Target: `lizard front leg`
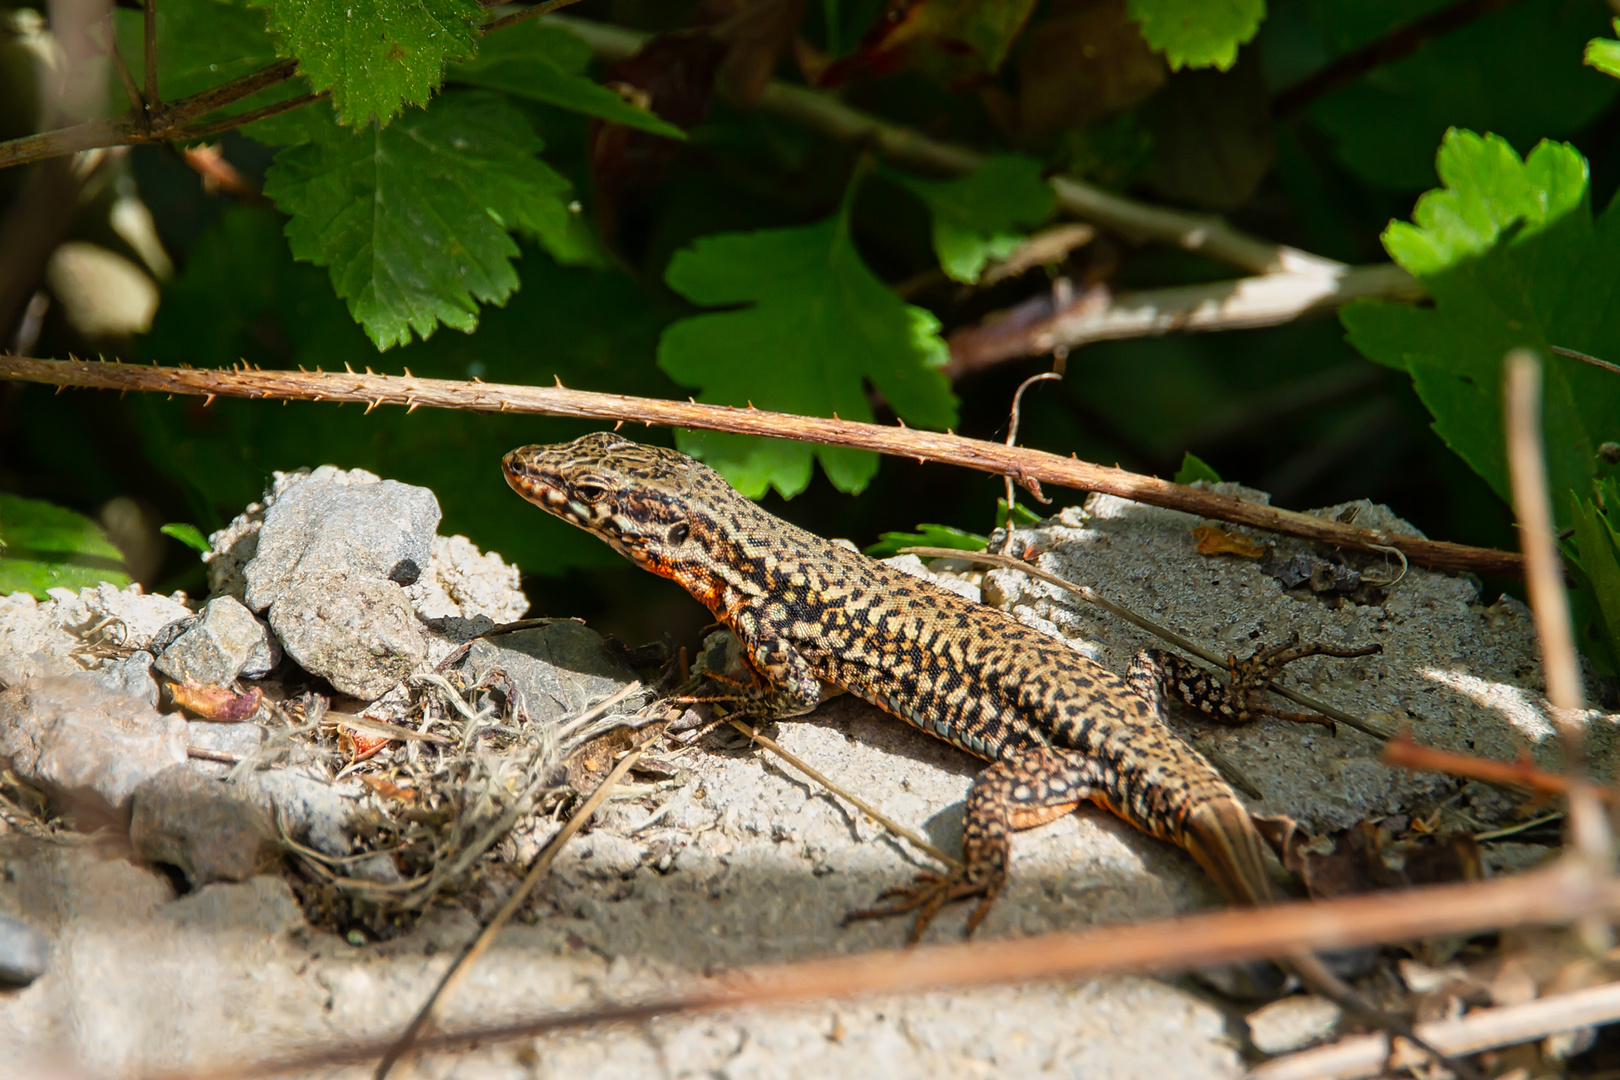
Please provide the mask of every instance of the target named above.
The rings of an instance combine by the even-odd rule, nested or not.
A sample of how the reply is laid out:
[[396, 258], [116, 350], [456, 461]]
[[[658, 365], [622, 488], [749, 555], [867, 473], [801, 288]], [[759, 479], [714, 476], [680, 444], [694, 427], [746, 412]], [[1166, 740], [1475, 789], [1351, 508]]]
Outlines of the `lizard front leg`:
[[844, 921], [892, 916], [916, 911], [909, 942], [918, 942], [931, 921], [946, 903], [975, 896], [983, 897], [969, 918], [965, 933], [971, 935], [989, 911], [1007, 881], [1012, 833], [1057, 819], [1091, 797], [1095, 768], [1085, 756], [1073, 751], [1035, 747], [993, 763], [975, 777], [967, 798], [962, 865], [945, 874], [919, 874], [912, 885], [889, 888], [878, 900], [894, 899], [893, 904], [850, 912]]
[[755, 706], [761, 717], [769, 719], [787, 718], [803, 715], [815, 709], [827, 696], [822, 680], [817, 676], [803, 653], [787, 637], [741, 638], [748, 662], [764, 684]]

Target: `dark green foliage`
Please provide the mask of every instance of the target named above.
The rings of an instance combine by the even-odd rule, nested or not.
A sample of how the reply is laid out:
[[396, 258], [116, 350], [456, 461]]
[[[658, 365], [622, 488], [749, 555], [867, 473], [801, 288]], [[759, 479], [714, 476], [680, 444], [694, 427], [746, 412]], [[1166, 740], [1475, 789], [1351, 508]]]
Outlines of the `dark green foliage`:
[[195, 526], [184, 523], [171, 523], [161, 526], [160, 532], [201, 553], [205, 554], [211, 551], [211, 547], [205, 535]]
[[520, 111], [496, 95], [465, 91], [442, 95], [425, 111], [413, 112], [383, 129], [371, 124], [356, 133], [329, 126], [314, 140], [284, 149], [266, 177], [265, 192], [291, 218], [286, 229], [294, 257], [330, 267], [332, 286], [381, 349], [410, 342], [412, 332], [427, 339], [441, 322], [467, 332], [476, 328], [481, 302], [504, 303], [519, 284], [511, 262], [519, 251], [508, 230], [535, 238], [563, 262], [590, 262], [593, 252], [585, 238], [571, 226], [570, 184], [535, 156], [543, 146]]
[[926, 180], [893, 171], [886, 174], [923, 200], [931, 214], [933, 247], [941, 268], [952, 280], [975, 283], [987, 262], [1011, 254], [1024, 239], [1024, 231], [1044, 223], [1053, 213], [1056, 197], [1041, 177], [1041, 163], [1025, 157], [1008, 156], [993, 158], [965, 178], [943, 181]]
[[916, 532], [883, 532], [878, 542], [865, 548], [865, 553], [875, 558], [886, 558], [899, 554], [902, 549], [910, 547], [936, 547], [957, 549], [970, 552], [983, 551], [988, 541], [987, 537], [950, 526], [931, 523], [918, 524]]

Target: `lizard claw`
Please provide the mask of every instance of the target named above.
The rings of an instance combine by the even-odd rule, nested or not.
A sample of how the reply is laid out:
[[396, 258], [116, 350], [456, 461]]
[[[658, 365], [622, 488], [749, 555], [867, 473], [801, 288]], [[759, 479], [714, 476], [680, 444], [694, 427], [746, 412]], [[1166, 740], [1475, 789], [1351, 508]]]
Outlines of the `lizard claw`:
[[878, 901], [894, 899], [895, 903], [847, 912], [842, 921], [844, 925], [857, 920], [893, 917], [913, 911], [917, 912], [908, 939], [908, 944], [916, 944], [939, 911], [947, 903], [974, 896], [984, 896], [983, 900], [969, 918], [964, 935], [970, 935], [988, 912], [996, 896], [990, 881], [973, 881], [964, 869], [948, 875], [924, 872], [917, 875], [912, 884], [890, 887], [879, 894]]

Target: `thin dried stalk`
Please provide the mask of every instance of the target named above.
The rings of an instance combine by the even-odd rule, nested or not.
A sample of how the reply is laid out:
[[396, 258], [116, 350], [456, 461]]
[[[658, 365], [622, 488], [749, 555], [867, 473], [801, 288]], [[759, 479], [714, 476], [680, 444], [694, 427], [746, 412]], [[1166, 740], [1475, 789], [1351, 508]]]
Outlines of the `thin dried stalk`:
[[[1477, 1010], [1459, 1018], [1416, 1025], [1417, 1034], [1443, 1052], [1456, 1057], [1512, 1045], [1579, 1028], [1613, 1023], [1620, 1019], [1620, 983], [1610, 983], [1499, 1008]], [[1380, 1034], [1351, 1038], [1270, 1061], [1249, 1072], [1247, 1080], [1359, 1080], [1422, 1064], [1424, 1057], [1401, 1045], [1391, 1054], [1387, 1037]]]
[[1435, 569], [1519, 577], [1524, 571], [1518, 553], [1478, 548], [1355, 526], [1057, 455], [944, 433], [739, 408], [544, 387], [365, 374], [251, 369], [213, 370], [0, 357], [0, 379], [79, 387], [191, 395], [365, 403], [369, 409], [388, 404], [560, 416], [694, 428], [846, 446], [1010, 476], [1036, 494], [1043, 483], [1110, 494], [1136, 501], [1333, 545], [1371, 551], [1400, 550], [1415, 564]]

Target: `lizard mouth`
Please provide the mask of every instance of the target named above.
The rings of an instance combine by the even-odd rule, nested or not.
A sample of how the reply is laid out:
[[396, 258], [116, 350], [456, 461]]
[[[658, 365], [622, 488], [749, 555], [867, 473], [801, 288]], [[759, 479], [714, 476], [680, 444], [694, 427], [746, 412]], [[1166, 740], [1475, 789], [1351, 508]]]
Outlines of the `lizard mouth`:
[[523, 447], [507, 453], [502, 462], [502, 471], [508, 485], [525, 500], [548, 512], [578, 525], [582, 522], [573, 511], [571, 501], [559, 482], [539, 461], [541, 447]]

